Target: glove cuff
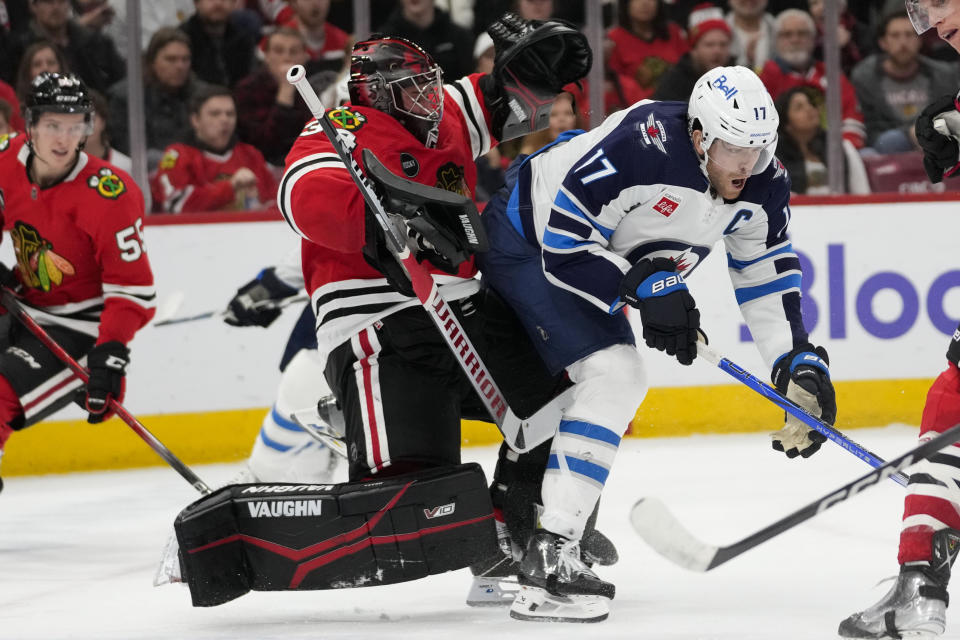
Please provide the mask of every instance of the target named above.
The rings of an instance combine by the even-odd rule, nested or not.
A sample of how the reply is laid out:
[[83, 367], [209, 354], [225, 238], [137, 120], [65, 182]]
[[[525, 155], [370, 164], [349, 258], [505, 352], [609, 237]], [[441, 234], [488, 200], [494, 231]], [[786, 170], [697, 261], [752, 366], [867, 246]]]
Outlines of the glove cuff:
[[280, 299], [292, 296], [298, 294], [298, 289], [290, 286], [277, 277], [276, 272], [274, 267], [268, 267], [261, 272], [258, 276], [259, 282], [269, 291], [271, 299]]
[[953, 335], [946, 354], [948, 360], [955, 365], [960, 366], [960, 326], [958, 326]]
[[825, 348], [807, 342], [796, 346], [789, 352], [784, 354], [777, 359], [772, 370], [771, 378], [774, 386], [784, 392], [786, 381], [798, 366], [809, 366], [821, 370], [830, 379], [829, 358]]

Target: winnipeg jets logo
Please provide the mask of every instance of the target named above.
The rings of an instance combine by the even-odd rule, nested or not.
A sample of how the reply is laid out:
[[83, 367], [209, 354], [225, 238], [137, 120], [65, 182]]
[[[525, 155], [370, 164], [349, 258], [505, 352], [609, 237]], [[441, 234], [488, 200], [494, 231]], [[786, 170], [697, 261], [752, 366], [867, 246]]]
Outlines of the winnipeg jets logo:
[[654, 145], [661, 153], [667, 154], [665, 147], [667, 136], [665, 130], [661, 121], [655, 119], [654, 113], [651, 113], [644, 124], [640, 125], [639, 129], [644, 146]]

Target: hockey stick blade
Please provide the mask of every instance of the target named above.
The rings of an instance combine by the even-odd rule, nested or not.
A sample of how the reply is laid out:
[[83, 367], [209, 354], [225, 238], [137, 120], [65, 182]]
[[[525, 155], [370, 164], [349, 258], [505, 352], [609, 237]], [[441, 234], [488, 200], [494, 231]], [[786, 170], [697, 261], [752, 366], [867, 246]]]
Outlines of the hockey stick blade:
[[960, 440], [960, 423], [850, 483], [803, 507], [749, 536], [727, 546], [714, 546], [699, 540], [683, 526], [662, 502], [654, 498], [644, 498], [638, 501], [631, 510], [630, 519], [635, 530], [645, 542], [661, 555], [680, 566], [693, 571], [706, 572], [787, 531], [826, 510], [850, 498], [883, 479], [935, 454], [942, 449]]

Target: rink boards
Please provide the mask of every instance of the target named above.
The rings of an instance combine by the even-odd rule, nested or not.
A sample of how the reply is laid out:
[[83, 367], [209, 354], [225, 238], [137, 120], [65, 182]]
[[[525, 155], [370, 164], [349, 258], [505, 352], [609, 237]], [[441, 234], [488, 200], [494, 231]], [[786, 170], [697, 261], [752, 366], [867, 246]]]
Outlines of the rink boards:
[[[956, 201], [875, 202], [862, 200], [846, 204], [794, 206], [791, 224], [792, 238], [805, 270], [805, 312], [813, 342], [827, 346], [838, 393], [838, 426], [842, 429], [896, 423], [918, 424], [926, 389], [943, 366], [948, 337], [960, 317], [960, 262], [955, 258]], [[290, 309], [271, 328], [233, 328], [216, 318], [142, 330], [133, 343], [126, 406], [173, 451], [188, 463], [236, 460], [246, 455], [277, 387], [279, 356], [300, 309]], [[161, 305], [182, 296], [177, 317], [222, 309], [238, 287], [296, 246], [296, 238], [284, 222], [247, 216], [164, 218], [162, 224], [148, 223], [146, 238]], [[773, 430], [782, 418], [774, 406], [704, 362], [683, 368], [664, 355], [643, 347], [651, 389], [630, 430], [636, 436], [654, 436]], [[115, 419], [99, 427], [84, 424], [80, 410], [71, 406], [53, 420], [12, 436], [3, 460], [3, 475], [142, 466], [164, 463], [122, 423]], [[721, 353], [765, 380], [769, 373], [749, 339], [732, 292], [721, 244], [687, 278], [712, 344]], [[490, 444], [498, 439], [492, 425], [465, 422], [462, 433], [465, 445]], [[3, 243], [0, 259], [10, 264], [10, 245]]]

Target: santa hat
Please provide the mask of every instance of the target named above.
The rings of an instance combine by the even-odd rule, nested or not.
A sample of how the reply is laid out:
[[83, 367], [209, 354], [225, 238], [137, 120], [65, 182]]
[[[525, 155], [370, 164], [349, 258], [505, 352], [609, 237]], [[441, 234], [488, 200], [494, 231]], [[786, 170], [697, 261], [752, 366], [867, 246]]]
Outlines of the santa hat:
[[715, 29], [723, 31], [729, 36], [733, 36], [731, 30], [724, 18], [722, 10], [718, 7], [709, 3], [702, 3], [694, 7], [689, 16], [688, 23], [688, 41], [691, 48], [695, 47], [698, 41], [708, 32]]

